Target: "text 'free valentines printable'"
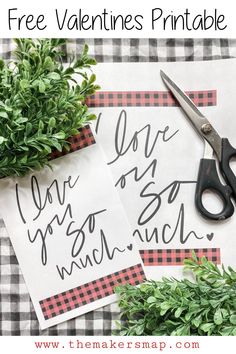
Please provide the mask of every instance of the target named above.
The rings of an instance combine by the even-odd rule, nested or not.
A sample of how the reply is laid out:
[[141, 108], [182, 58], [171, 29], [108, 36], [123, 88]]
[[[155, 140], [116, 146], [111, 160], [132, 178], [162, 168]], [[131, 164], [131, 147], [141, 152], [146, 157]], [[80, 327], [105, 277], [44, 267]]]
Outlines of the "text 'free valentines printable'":
[[61, 156], [54, 154], [51, 161], [52, 171], [49, 167], [30, 174], [22, 178], [14, 177], [5, 178], [0, 180], [0, 202], [1, 212], [9, 234], [40, 323], [41, 328], [45, 328], [95, 309], [115, 301], [114, 287], [121, 284], [128, 283], [135, 285], [143, 282], [145, 278], [140, 255], [133, 241], [131, 230], [102, 153], [89, 126], [85, 126], [71, 141], [71, 153]]

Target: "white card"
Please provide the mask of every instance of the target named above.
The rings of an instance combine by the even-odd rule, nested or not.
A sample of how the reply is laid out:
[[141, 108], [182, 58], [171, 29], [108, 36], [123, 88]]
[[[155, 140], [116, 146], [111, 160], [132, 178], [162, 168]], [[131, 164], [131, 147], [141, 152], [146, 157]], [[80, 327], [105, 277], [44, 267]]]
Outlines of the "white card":
[[32, 173], [23, 178], [5, 178], [0, 181], [0, 206], [2, 214], [40, 323], [41, 328], [45, 328], [82, 314], [115, 301], [114, 286], [125, 283], [138, 284], [144, 280], [144, 276], [141, 259], [138, 251], [133, 242], [131, 230], [102, 153], [88, 125], [81, 132], [73, 141], [73, 149], [80, 147], [81, 151], [75, 151], [64, 156], [54, 159], [51, 163], [53, 170], [46, 168], [40, 171]]
[[[185, 91], [191, 91], [192, 96], [199, 108], [209, 119], [222, 137], [228, 137], [232, 145], [236, 147], [236, 113], [235, 102], [236, 80], [236, 59], [206, 62], [160, 63], [140, 63], [100, 64], [96, 69], [97, 79], [103, 90], [90, 99], [88, 103], [99, 117], [96, 127], [99, 140], [104, 148], [108, 163], [113, 175], [114, 183], [118, 190], [147, 270], [148, 277], [159, 279], [163, 276], [182, 276], [183, 259], [191, 256], [193, 248], [199, 257], [204, 255], [214, 262], [232, 266], [236, 266], [235, 250], [236, 246], [235, 230], [236, 226], [236, 215], [222, 222], [214, 222], [203, 219], [196, 210], [194, 203], [196, 182], [200, 160], [203, 156], [204, 144], [173, 99], [168, 92], [160, 76], [160, 69], [164, 71]], [[211, 211], [216, 212], [217, 202], [208, 198], [206, 202]]]

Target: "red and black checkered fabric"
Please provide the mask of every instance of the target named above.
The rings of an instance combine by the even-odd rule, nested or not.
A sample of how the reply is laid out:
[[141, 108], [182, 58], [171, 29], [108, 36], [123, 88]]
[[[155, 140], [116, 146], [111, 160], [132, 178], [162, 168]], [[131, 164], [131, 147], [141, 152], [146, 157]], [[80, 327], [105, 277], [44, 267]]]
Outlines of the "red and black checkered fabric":
[[137, 285], [145, 281], [145, 277], [143, 269], [141, 264], [138, 264], [122, 270], [82, 285], [55, 295], [40, 301], [40, 304], [45, 320], [52, 318], [59, 315], [95, 301], [101, 299], [114, 293], [114, 287], [119, 285], [128, 283], [132, 285]]
[[57, 150], [54, 150], [51, 154], [49, 158], [50, 160], [63, 156], [67, 154], [81, 149], [89, 146], [96, 143], [96, 142], [91, 129], [89, 125], [87, 125], [78, 130], [78, 134], [68, 138], [68, 142], [70, 143], [70, 150], [68, 151], [65, 149], [61, 152]]
[[192, 251], [196, 251], [195, 252], [198, 258], [205, 256], [208, 260], [216, 264], [221, 264], [220, 249], [218, 248], [203, 248], [201, 249], [161, 249], [141, 250], [139, 251], [142, 259], [145, 266], [162, 266], [179, 265], [183, 264], [184, 259], [192, 257]]
[[[159, 107], [173, 107], [178, 106], [177, 102], [169, 91], [101, 91], [87, 98], [86, 103], [90, 107], [134, 107], [150, 107], [154, 106]], [[187, 91], [186, 94], [192, 99], [196, 106], [215, 106], [217, 102], [217, 94], [216, 90], [204, 90], [202, 91]]]

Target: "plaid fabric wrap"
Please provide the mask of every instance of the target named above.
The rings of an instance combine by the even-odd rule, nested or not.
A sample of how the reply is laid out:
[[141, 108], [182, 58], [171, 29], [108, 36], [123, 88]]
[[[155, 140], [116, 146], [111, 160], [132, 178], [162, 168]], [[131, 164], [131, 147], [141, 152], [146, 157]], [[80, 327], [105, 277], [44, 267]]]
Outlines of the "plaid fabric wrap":
[[115, 286], [128, 283], [132, 285], [136, 285], [141, 283], [145, 280], [145, 276], [141, 264], [138, 264], [122, 270], [109, 275], [105, 276], [93, 281], [82, 285], [64, 292], [55, 295], [40, 301], [40, 304], [44, 317], [46, 320], [77, 308], [108, 296], [113, 294]]
[[93, 134], [89, 125], [87, 125], [78, 130], [78, 134], [67, 139], [70, 144], [70, 150], [68, 151], [65, 149], [61, 152], [57, 150], [54, 150], [51, 154], [49, 158], [50, 160], [63, 156], [67, 154], [81, 149], [89, 146], [96, 143]]
[[[86, 104], [90, 107], [132, 107], [136, 106], [149, 107], [174, 107], [179, 105], [170, 92], [166, 91], [101, 91], [91, 96], [86, 100]], [[217, 95], [216, 90], [205, 90], [203, 91], [187, 91], [186, 94], [192, 99], [196, 106], [215, 106], [217, 102]]]
[[201, 249], [158, 249], [144, 250], [140, 250], [140, 254], [142, 259], [145, 266], [162, 266], [179, 265], [183, 265], [184, 259], [192, 257], [192, 251], [196, 251], [195, 252], [198, 258], [205, 256], [208, 260], [216, 264], [221, 264], [220, 249], [218, 248], [205, 248]]
[[[85, 38], [77, 38], [75, 39], [69, 39], [64, 49], [65, 54], [64, 61], [68, 61], [68, 55], [73, 55], [78, 59], [86, 42], [89, 46], [89, 54], [94, 57], [99, 62], [170, 62], [189, 61], [210, 60], [223, 59], [236, 57], [236, 38], [161, 38]], [[3, 58], [8, 59], [13, 58], [12, 54], [15, 47], [14, 41], [8, 39], [0, 39], [0, 51]]]

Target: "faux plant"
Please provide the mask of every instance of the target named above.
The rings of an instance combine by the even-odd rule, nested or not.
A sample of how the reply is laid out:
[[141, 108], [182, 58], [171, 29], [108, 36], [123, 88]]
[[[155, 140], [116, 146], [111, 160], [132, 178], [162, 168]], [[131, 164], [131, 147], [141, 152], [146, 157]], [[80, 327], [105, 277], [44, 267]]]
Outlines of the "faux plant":
[[[8, 63], [0, 58], [0, 177], [12, 175], [24, 175], [30, 170], [38, 169], [48, 164], [48, 156], [54, 148], [60, 151], [64, 148], [69, 149], [67, 138], [78, 133], [78, 129], [96, 117], [89, 113], [85, 101], [86, 97], [94, 93], [100, 87], [94, 84], [96, 78], [94, 74], [88, 75], [88, 69], [97, 62], [88, 56], [88, 45], [84, 46], [81, 56], [65, 68], [62, 63], [63, 53], [60, 48], [66, 41], [61, 39], [44, 39], [40, 40], [26, 39], [16, 39], [15, 61]], [[75, 79], [76, 74], [81, 76], [80, 85]]]
[[194, 254], [192, 259], [185, 260], [185, 269], [193, 273], [196, 281], [190, 281], [187, 279], [179, 280], [172, 278], [163, 278], [162, 281], [148, 281], [144, 283], [139, 287], [135, 287], [127, 285], [116, 288], [116, 293], [119, 294], [119, 305], [121, 309], [121, 320], [118, 324], [119, 330], [119, 334], [128, 336], [135, 335], [165, 335], [169, 336], [196, 335], [236, 335], [236, 271], [229, 267], [226, 271], [223, 265], [221, 269], [217, 266], [203, 257], [200, 262]]

